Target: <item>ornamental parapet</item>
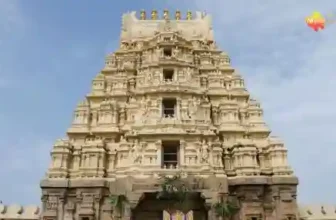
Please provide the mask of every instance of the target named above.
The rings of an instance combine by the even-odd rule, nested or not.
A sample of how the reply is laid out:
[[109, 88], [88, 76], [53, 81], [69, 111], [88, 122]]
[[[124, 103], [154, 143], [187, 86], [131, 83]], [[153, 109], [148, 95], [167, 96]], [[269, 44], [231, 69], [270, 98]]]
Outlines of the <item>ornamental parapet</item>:
[[242, 126], [237, 122], [232, 122], [226, 121], [222, 123], [221, 123], [218, 129], [219, 132], [246, 132], [246, 128]]
[[[209, 120], [196, 119], [194, 120], [188, 119], [190, 120], [183, 119], [164, 117], [165, 118], [160, 118], [156, 119], [152, 118], [148, 118], [148, 120], [141, 120], [143, 121], [138, 120], [136, 124], [132, 125], [133, 130], [147, 130], [145, 129], [153, 130], [158, 129], [158, 131], [165, 130], [173, 131], [174, 130], [182, 130], [184, 134], [185, 133], [191, 133], [191, 130], [208, 130], [210, 126], [211, 121]], [[153, 132], [156, 133], [158, 132]]]
[[133, 127], [134, 131], [136, 134], [137, 135], [147, 135], [151, 136], [160, 135], [182, 135], [180, 136], [187, 135], [198, 135], [202, 134], [202, 130], [198, 129], [195, 128], [195, 125], [189, 127], [191, 128], [189, 129], [183, 126], [178, 126], [176, 127], [172, 126], [160, 125], [158, 126], [145, 126]]
[[28, 220], [36, 220], [40, 219], [41, 210], [38, 206], [34, 205], [23, 206], [15, 204], [13, 205], [8, 205], [0, 204], [0, 219], [5, 220], [13, 220], [17, 219]]
[[250, 123], [249, 128], [248, 126], [248, 131], [251, 133], [265, 133], [270, 134], [271, 132], [270, 128], [264, 123]]
[[[174, 17], [171, 17], [170, 14], [169, 10], [163, 10], [162, 16], [160, 18], [160, 15], [157, 10], [156, 11], [155, 9], [150, 12], [150, 17], [147, 17], [147, 13], [145, 10], [141, 10], [137, 19], [142, 20], [147, 20], [148, 18], [151, 20], [166, 20], [170, 19], [181, 20], [193, 20], [193, 14], [191, 11], [187, 11], [184, 18], [180, 10], [176, 10], [174, 14]], [[204, 17], [206, 13], [202, 13], [202, 17]]]
[[166, 92], [171, 93], [176, 93], [193, 94], [202, 95], [204, 92], [204, 90], [198, 87], [199, 83], [195, 82], [185, 82], [167, 81], [161, 80], [163, 81], [157, 81], [156, 83], [150, 84], [139, 85], [134, 91], [136, 93], [145, 93], [149, 94], [166, 93]]
[[328, 219], [332, 220], [336, 219], [336, 205], [312, 205], [306, 206], [308, 205], [301, 205], [303, 206], [299, 206], [299, 215], [301, 219], [306, 220], [317, 220]]
[[212, 26], [212, 19], [210, 15], [200, 12], [195, 12], [193, 16], [192, 12], [188, 11], [186, 17], [182, 21], [182, 16], [179, 11], [175, 12], [175, 19], [170, 19], [169, 12], [165, 11], [161, 19], [160, 18], [157, 11], [153, 10], [151, 13], [151, 19], [147, 20], [146, 12], [144, 11], [140, 12], [140, 18], [135, 11], [123, 14], [122, 17], [122, 23], [121, 40], [136, 39], [152, 38], [157, 32], [164, 31], [174, 32], [177, 31], [181, 32], [184, 37], [188, 39], [201, 39], [214, 41]]

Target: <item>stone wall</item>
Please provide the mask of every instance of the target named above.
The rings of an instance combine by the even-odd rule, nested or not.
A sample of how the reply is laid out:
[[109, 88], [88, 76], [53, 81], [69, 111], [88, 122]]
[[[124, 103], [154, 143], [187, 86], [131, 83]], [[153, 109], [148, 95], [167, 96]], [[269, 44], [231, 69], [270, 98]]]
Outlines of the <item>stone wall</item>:
[[[41, 212], [39, 207], [35, 205], [22, 206], [20, 205], [8, 205], [0, 204], [0, 220], [13, 220], [17, 219], [24, 220], [36, 220], [40, 219]], [[336, 220], [336, 205], [301, 205], [299, 208], [299, 215], [301, 220]]]
[[35, 205], [24, 206], [18, 205], [8, 205], [0, 204], [0, 219], [3, 220], [7, 220], [11, 219], [12, 220], [16, 219], [25, 220], [36, 220], [40, 218], [40, 216], [41, 212], [39, 207]]
[[301, 205], [299, 208], [300, 219], [305, 220], [332, 220], [336, 219], [336, 206], [334, 205]]

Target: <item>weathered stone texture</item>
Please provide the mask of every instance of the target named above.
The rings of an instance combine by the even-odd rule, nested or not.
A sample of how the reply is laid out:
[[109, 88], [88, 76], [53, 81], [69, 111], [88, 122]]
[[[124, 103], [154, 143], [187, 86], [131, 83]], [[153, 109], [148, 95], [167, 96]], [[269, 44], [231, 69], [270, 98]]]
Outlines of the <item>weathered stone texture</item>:
[[5, 220], [15, 219], [26, 220], [35, 220], [39, 219], [41, 212], [41, 208], [35, 205], [26, 206], [16, 205], [8, 205], [0, 204], [0, 219]]
[[[195, 17], [189, 12], [186, 20], [182, 20], [180, 12], [176, 12], [176, 20], [170, 20], [166, 10], [162, 20], [158, 20], [157, 12], [153, 11], [150, 20], [145, 20], [145, 12], [141, 12], [140, 18], [136, 18], [135, 12], [127, 13], [122, 16], [120, 48], [106, 57], [105, 66], [93, 80], [91, 91], [76, 107], [72, 124], [65, 138], [57, 140], [51, 153], [51, 163], [45, 178], [41, 181], [43, 210], [42, 217], [49, 220], [80, 219], [84, 220], [121, 218], [128, 219], [137, 212], [136, 219], [156, 219], [163, 214], [165, 204], [151, 199], [149, 193], [159, 191], [158, 182], [161, 175], [171, 176], [182, 172], [183, 179], [193, 186], [194, 191], [202, 195], [190, 208], [195, 219], [216, 218], [211, 207], [220, 193], [240, 202], [241, 208], [235, 219], [262, 219], [273, 220], [286, 219], [298, 219], [296, 196], [297, 179], [287, 161], [287, 150], [281, 140], [270, 135], [270, 131], [263, 119], [263, 111], [259, 103], [251, 97], [245, 87], [243, 77], [231, 66], [229, 56], [217, 48], [214, 38], [210, 15], [197, 12]], [[129, 202], [123, 213], [117, 216], [109, 203], [108, 197], [110, 193], [127, 195]], [[169, 163], [163, 156], [163, 145], [168, 141], [178, 141], [178, 163]], [[141, 203], [144, 194], [153, 209], [151, 213], [144, 213]]]

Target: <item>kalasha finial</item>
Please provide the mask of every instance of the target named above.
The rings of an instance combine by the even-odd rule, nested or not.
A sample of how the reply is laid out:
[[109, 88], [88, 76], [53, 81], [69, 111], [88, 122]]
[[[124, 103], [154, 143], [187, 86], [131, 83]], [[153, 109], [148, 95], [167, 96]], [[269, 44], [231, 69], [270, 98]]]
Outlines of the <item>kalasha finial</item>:
[[181, 13], [178, 9], [175, 14], [175, 18], [176, 20], [180, 20], [181, 18]]
[[157, 20], [157, 11], [156, 10], [152, 10], [151, 17], [152, 20]]
[[140, 20], [146, 20], [146, 14], [145, 10], [141, 10], [140, 13]]
[[169, 12], [166, 8], [166, 10], [164, 10], [163, 17], [166, 21], [167, 20], [169, 19]]
[[189, 11], [187, 13], [187, 20], [192, 20], [192, 13], [193, 12]]

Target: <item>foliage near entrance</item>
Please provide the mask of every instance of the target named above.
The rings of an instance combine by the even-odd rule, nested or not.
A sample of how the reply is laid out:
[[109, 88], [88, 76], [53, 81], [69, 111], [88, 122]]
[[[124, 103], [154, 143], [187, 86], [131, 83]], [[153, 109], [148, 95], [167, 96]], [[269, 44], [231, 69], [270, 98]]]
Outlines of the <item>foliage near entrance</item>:
[[216, 215], [219, 217], [225, 217], [230, 218], [234, 215], [239, 211], [239, 206], [230, 201], [224, 201], [221, 197], [221, 200], [213, 205], [214, 210]]
[[172, 177], [163, 176], [162, 178], [163, 180], [161, 184], [161, 191], [157, 193], [157, 198], [163, 200], [169, 200], [179, 202], [181, 203], [185, 201], [189, 190], [185, 183], [181, 180], [181, 176], [180, 175], [176, 175]]
[[110, 202], [112, 206], [116, 208], [117, 211], [121, 214], [122, 214], [124, 205], [124, 203], [128, 202], [127, 197], [124, 195], [116, 195], [112, 194], [111, 196], [110, 194]]

